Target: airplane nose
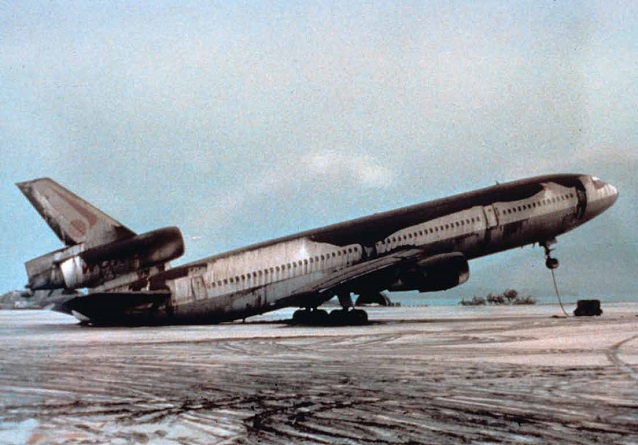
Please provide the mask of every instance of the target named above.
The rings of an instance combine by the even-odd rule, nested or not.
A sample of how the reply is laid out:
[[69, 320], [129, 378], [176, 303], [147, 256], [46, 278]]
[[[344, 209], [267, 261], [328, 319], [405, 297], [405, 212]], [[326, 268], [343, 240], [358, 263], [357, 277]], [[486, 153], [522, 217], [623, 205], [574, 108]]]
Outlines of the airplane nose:
[[609, 183], [602, 180], [595, 176], [590, 176], [590, 188], [587, 194], [587, 220], [592, 218], [602, 213], [614, 205], [618, 198], [619, 194], [618, 189]]
[[619, 196], [619, 193], [617, 188], [610, 184], [608, 184], [608, 185], [610, 192], [610, 196], [612, 199], [612, 200], [611, 204], [615, 203]]

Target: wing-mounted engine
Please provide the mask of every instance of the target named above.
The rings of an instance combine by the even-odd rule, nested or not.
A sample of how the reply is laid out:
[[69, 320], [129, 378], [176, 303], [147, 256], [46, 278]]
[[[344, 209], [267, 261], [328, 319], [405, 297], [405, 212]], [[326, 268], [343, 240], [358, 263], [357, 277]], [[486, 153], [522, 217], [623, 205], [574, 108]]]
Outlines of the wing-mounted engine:
[[82, 243], [52, 252], [29, 261], [25, 265], [28, 276], [28, 287], [33, 290], [62, 288], [71, 289], [92, 288], [128, 275], [131, 282], [148, 275], [149, 269], [159, 266], [163, 269], [164, 264], [173, 259], [180, 257], [184, 252], [184, 243], [180, 230], [176, 227], [167, 227], [125, 239], [89, 248]]
[[437, 255], [422, 259], [400, 271], [399, 278], [387, 289], [391, 291], [405, 291], [416, 290], [423, 292], [446, 290], [464, 283], [469, 279], [469, 266], [467, 261], [463, 254], [459, 252], [454, 252]]

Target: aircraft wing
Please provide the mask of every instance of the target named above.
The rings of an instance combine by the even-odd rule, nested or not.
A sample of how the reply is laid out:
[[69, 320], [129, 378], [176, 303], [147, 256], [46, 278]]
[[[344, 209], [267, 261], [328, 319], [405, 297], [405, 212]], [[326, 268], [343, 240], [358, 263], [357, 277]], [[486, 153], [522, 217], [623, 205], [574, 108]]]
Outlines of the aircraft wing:
[[[426, 255], [424, 251], [420, 249], [413, 248], [396, 252], [392, 254], [366, 262], [354, 265], [348, 268], [339, 270], [328, 276], [303, 287], [293, 293], [299, 299], [312, 295], [318, 297], [325, 296], [330, 297], [342, 290], [358, 291], [362, 288], [368, 288], [378, 282], [388, 284], [389, 280], [395, 275], [400, 264], [409, 263], [422, 259]], [[386, 286], [380, 286], [378, 290], [382, 290]]]

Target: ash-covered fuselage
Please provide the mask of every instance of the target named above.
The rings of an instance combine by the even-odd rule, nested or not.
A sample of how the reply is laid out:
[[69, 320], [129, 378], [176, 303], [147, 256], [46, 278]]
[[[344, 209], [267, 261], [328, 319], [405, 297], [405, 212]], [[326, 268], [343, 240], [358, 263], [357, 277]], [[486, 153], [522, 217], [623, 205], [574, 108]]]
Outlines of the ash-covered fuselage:
[[561, 174], [524, 179], [297, 234], [207, 258], [171, 269], [166, 263], [183, 252], [183, 244], [178, 230], [173, 228], [137, 235], [52, 180], [45, 178], [18, 184], [20, 188], [68, 247], [26, 262], [31, 288], [89, 288], [89, 294], [68, 300], [64, 308], [83, 320], [100, 324], [156, 323], [210, 323], [244, 318], [288, 306], [307, 308], [296, 315], [301, 320], [321, 319], [326, 313], [315, 308], [336, 295], [344, 309], [335, 313], [334, 318], [362, 321], [367, 317], [358, 310], [352, 310], [351, 294], [367, 295], [385, 291], [417, 290], [422, 292], [444, 290], [464, 283], [469, 277], [469, 259], [533, 243], [548, 246], [555, 238], [600, 214], [614, 203], [619, 194], [614, 187], [592, 176], [575, 174]]

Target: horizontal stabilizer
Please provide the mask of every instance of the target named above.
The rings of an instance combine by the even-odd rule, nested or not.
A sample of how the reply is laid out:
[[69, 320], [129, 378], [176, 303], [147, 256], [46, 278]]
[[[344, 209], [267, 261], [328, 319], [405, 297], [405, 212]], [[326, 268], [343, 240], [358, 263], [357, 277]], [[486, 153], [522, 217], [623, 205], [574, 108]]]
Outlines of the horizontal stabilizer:
[[170, 297], [171, 293], [167, 290], [159, 291], [147, 291], [123, 292], [111, 293], [107, 292], [101, 293], [92, 293], [87, 295], [76, 297], [65, 303], [66, 308], [70, 311], [77, 312], [92, 320], [108, 320], [117, 319], [118, 315], [122, 315], [128, 311], [151, 304], [160, 304]]

